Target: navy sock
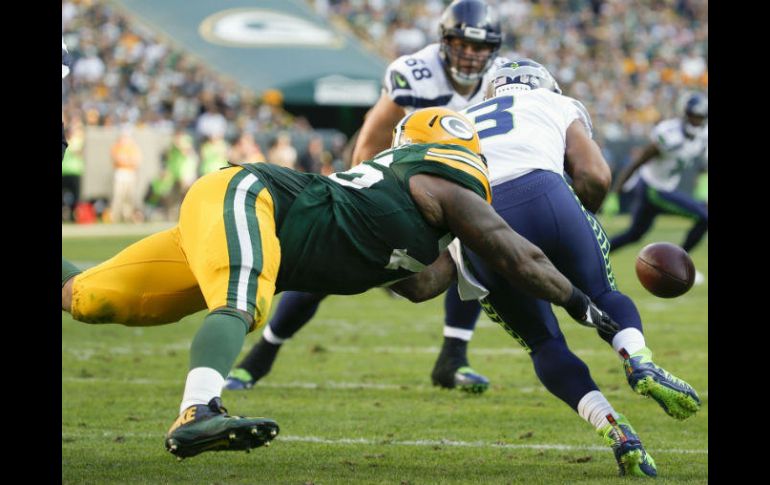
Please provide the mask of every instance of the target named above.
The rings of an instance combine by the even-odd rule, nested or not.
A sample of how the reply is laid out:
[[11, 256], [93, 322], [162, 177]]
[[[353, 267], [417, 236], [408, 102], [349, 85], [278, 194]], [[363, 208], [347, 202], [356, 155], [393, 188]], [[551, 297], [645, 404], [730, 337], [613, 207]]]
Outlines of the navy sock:
[[269, 324], [273, 333], [280, 338], [287, 339], [291, 337], [300, 329], [311, 320], [320, 305], [320, 302], [327, 296], [324, 294], [310, 293], [291, 291], [286, 291], [282, 296], [277, 308]]
[[445, 317], [445, 325], [466, 330], [474, 330], [477, 321], [481, 311], [481, 307], [477, 300], [466, 301], [462, 301], [459, 296], [456, 284], [451, 284], [446, 292], [444, 301]]
[[684, 242], [682, 248], [689, 253], [697, 244], [701, 241], [708, 229], [708, 220], [699, 220], [688, 233]]

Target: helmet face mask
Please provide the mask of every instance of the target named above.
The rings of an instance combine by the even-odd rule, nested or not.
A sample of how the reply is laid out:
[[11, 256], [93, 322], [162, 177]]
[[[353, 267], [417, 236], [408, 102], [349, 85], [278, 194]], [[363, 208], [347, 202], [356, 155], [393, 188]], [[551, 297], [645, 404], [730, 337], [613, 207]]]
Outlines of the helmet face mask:
[[487, 88], [485, 98], [489, 98], [511, 92], [523, 90], [546, 89], [558, 94], [563, 94], [557, 82], [546, 68], [540, 64], [530, 59], [522, 59], [516, 61], [504, 64], [497, 69]]
[[455, 83], [465, 86], [475, 85], [483, 76], [492, 64], [502, 44], [502, 35], [499, 23], [490, 8], [481, 0], [455, 0], [445, 10], [441, 17], [440, 26], [441, 47], [440, 56], [445, 67]]
[[433, 107], [418, 110], [406, 116], [397, 123], [393, 131], [392, 148], [419, 143], [435, 143], [459, 145], [469, 149], [474, 153], [480, 154], [481, 150], [478, 135], [472, 123], [462, 115], [447, 108]]

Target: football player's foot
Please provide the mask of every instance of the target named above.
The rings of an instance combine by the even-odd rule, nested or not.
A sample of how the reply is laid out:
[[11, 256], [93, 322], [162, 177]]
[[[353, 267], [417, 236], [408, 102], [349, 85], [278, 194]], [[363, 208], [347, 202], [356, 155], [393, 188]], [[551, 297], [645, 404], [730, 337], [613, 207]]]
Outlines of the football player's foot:
[[447, 366], [441, 366], [438, 361], [431, 375], [433, 385], [449, 389], [457, 388], [465, 392], [476, 394], [480, 394], [486, 391], [490, 384], [489, 380], [484, 376], [478, 373], [468, 366], [464, 366], [453, 369]]
[[617, 420], [611, 415], [606, 416], [610, 424], [596, 431], [613, 450], [619, 469], [619, 476], [657, 477], [657, 470], [654, 460], [645, 450], [639, 438], [629, 422], [624, 416], [619, 414]]
[[223, 406], [219, 397], [215, 397], [206, 405], [201, 404], [191, 406], [184, 410], [173, 424], [166, 435], [165, 444], [166, 449], [180, 459], [193, 456], [205, 451], [240, 451], [267, 445], [279, 434], [279, 426], [275, 421], [264, 418], [251, 418], [229, 415]]
[[232, 390], [247, 390], [252, 388], [256, 381], [247, 370], [239, 368], [234, 368], [228, 375], [223, 386], [223, 389]]
[[699, 410], [701, 402], [696, 392], [689, 384], [666, 371], [652, 362], [652, 351], [645, 347], [630, 355], [622, 348], [620, 352], [624, 359], [624, 367], [629, 385], [638, 394], [651, 397], [663, 408], [665, 412], [676, 419], [683, 420], [693, 415]]

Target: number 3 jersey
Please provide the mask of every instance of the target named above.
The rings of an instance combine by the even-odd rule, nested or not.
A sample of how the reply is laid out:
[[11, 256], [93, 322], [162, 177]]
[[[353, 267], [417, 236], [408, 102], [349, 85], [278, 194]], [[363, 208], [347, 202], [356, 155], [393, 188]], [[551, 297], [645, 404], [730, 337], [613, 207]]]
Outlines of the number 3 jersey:
[[592, 130], [590, 117], [582, 103], [572, 98], [543, 89], [521, 91], [511, 95], [501, 95], [460, 111], [475, 124], [480, 139], [482, 152], [487, 160], [492, 186], [514, 179], [538, 169], [563, 174], [567, 127], [577, 118], [585, 125], [590, 137]]
[[354, 294], [407, 277], [433, 262], [452, 239], [452, 235], [428, 225], [408, 192], [409, 177], [421, 173], [438, 175], [473, 191], [490, 203], [491, 196], [486, 167], [480, 157], [463, 147], [452, 145], [419, 144], [383, 151], [375, 157], [347, 171], [334, 174], [330, 177], [298, 172], [268, 164], [247, 164], [242, 167], [256, 175], [268, 187], [274, 200], [276, 228], [281, 250], [281, 260], [276, 291], [290, 290], [339, 294]]
[[470, 104], [482, 101], [484, 96], [484, 88], [491, 79], [496, 68], [509, 60], [498, 56], [470, 97], [464, 97], [456, 92], [447, 76], [439, 55], [440, 44], [435, 43], [429, 45], [413, 54], [400, 57], [391, 63], [387, 68], [384, 79], [384, 89], [393, 101], [404, 108], [408, 113], [416, 109], [437, 106], [441, 106], [456, 110], [462, 109]]

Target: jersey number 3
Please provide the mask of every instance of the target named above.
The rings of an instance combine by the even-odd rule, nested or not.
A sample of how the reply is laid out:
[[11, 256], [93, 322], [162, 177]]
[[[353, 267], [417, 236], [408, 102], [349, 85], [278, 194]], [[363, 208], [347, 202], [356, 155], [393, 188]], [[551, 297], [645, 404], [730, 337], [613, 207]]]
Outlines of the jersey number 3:
[[504, 96], [489, 100], [473, 107], [465, 111], [469, 117], [474, 118], [478, 133], [479, 138], [485, 138], [493, 136], [505, 134], [514, 129], [514, 124], [513, 113], [510, 111], [514, 104], [514, 96]]

